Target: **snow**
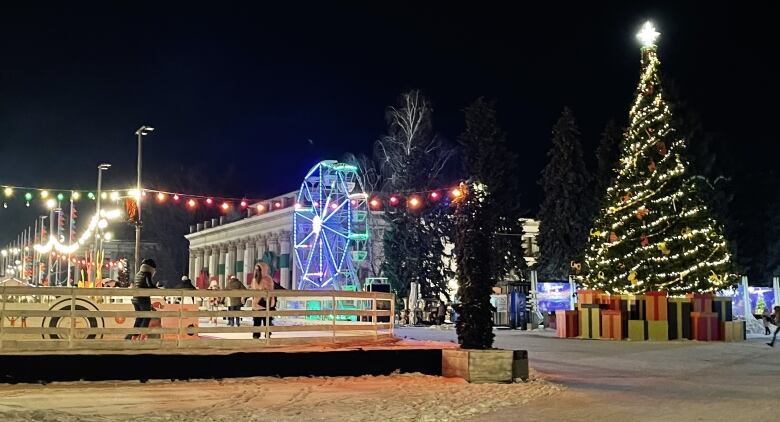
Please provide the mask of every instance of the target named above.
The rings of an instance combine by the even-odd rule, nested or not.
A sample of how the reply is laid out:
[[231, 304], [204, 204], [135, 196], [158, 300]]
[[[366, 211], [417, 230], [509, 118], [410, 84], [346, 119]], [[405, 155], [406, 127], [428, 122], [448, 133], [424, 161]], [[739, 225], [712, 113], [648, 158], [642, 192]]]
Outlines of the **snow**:
[[[659, 421], [682, 420], [776, 420], [780, 412], [776, 392], [780, 375], [780, 349], [766, 347], [767, 336], [757, 336], [740, 343], [594, 341], [556, 338], [551, 330], [529, 332], [496, 330], [496, 347], [529, 350], [532, 381], [520, 384], [467, 384], [462, 380], [415, 374], [401, 374], [375, 377], [247, 378], [243, 379], [176, 381], [55, 383], [47, 385], [0, 385], [0, 421], [121, 421], [133, 419], [155, 421], [308, 421], [331, 420], [354, 421], [397, 420], [434, 421], [601, 420]], [[455, 347], [455, 332], [451, 327], [437, 328], [397, 328], [397, 335], [405, 338], [392, 347]]]

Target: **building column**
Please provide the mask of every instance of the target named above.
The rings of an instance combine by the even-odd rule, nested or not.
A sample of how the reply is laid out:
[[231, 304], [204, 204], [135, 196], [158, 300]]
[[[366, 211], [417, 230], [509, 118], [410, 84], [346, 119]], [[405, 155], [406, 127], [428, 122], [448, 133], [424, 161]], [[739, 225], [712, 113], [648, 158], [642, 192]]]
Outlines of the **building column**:
[[251, 282], [251, 278], [253, 274], [256, 255], [255, 243], [253, 239], [245, 239], [244, 260], [244, 277], [242, 280], [248, 287]]
[[220, 288], [224, 289], [225, 287], [226, 264], [227, 252], [227, 245], [221, 245], [218, 250], [218, 280]]
[[234, 265], [236, 277], [243, 283], [245, 273], [244, 269], [245, 247], [245, 243], [242, 238], [237, 241], [236, 248], [235, 263]]
[[278, 239], [279, 245], [279, 257], [280, 279], [280, 284], [286, 289], [291, 289], [290, 257], [291, 235], [290, 231], [281, 231]]
[[259, 236], [255, 238], [256, 250], [256, 261], [258, 261], [262, 259], [264, 254], [267, 250], [266, 244], [266, 240], [264, 236]]
[[197, 265], [196, 264], [196, 252], [190, 248], [189, 255], [188, 276], [191, 280], [195, 279], [196, 269]]
[[228, 250], [226, 258], [225, 273], [225, 279], [228, 280], [230, 276], [236, 276], [236, 245], [233, 241], [228, 244]]
[[291, 252], [291, 281], [292, 289], [296, 290], [299, 289], [299, 269], [298, 258], [297, 253], [294, 248]]
[[195, 255], [194, 272], [190, 278], [195, 285], [199, 276], [202, 270], [203, 266], [203, 250], [195, 250]]
[[[272, 253], [277, 259], [279, 255], [279, 248], [278, 233], [269, 233], [267, 237], [267, 251]], [[274, 274], [268, 274], [273, 278]], [[273, 280], [276, 281], [278, 280]]]
[[209, 279], [206, 284], [208, 287], [212, 278], [218, 279], [219, 249], [219, 246], [214, 246], [211, 250], [209, 262]]

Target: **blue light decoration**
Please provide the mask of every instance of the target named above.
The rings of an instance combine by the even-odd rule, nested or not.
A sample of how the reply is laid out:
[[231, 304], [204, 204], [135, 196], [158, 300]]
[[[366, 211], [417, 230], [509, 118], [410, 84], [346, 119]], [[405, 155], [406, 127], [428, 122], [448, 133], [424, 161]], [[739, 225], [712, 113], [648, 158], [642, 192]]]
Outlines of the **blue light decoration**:
[[298, 283], [299, 289], [330, 289], [352, 291], [360, 290], [360, 283], [355, 266], [367, 258], [367, 244], [369, 237], [367, 221], [368, 211], [368, 196], [365, 192], [356, 166], [330, 160], [320, 162], [308, 172], [301, 185], [295, 206], [294, 219], [294, 247], [297, 259], [299, 279]]

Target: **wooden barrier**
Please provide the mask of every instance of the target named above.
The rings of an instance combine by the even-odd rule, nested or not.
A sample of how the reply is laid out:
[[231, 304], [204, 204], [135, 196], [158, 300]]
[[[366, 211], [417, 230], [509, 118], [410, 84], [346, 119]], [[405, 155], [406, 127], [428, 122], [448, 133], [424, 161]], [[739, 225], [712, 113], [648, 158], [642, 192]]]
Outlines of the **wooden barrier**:
[[[391, 293], [371, 292], [274, 290], [201, 290], [45, 287], [10, 287], [0, 287], [0, 352], [16, 351], [103, 350], [208, 349], [255, 348], [269, 346], [376, 341], [393, 337], [393, 323], [377, 323], [377, 317], [393, 317], [395, 297]], [[225, 306], [205, 307], [208, 298], [263, 298], [269, 304], [269, 297], [277, 297], [277, 309], [228, 311]], [[203, 326], [200, 318], [218, 321], [225, 317], [247, 317], [282, 318], [288, 325]], [[131, 296], [148, 297], [161, 309], [150, 311], [135, 311], [129, 301]], [[136, 318], [160, 319], [161, 325], [145, 329], [131, 327]], [[390, 302], [389, 310], [378, 310], [377, 302]], [[144, 340], [124, 340], [127, 335], [137, 335]], [[271, 333], [295, 333], [294, 336], [272, 336]], [[319, 309], [305, 309], [310, 302], [318, 304]], [[261, 333], [263, 339], [252, 339], [250, 333]], [[304, 309], [290, 308], [295, 303], [303, 305]], [[230, 338], [243, 333], [247, 338]]]

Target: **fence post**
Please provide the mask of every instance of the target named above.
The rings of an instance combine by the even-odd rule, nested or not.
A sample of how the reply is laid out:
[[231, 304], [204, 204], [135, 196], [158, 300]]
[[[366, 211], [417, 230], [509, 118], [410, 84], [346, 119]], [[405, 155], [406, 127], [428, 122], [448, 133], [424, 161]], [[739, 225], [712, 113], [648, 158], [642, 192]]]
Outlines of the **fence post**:
[[73, 341], [75, 326], [75, 318], [74, 314], [75, 310], [75, 290], [72, 286], [70, 289], [71, 296], [70, 317], [69, 346], [67, 347], [72, 348], [73, 346]]
[[334, 292], [332, 295], [332, 340], [335, 344], [336, 340], [336, 321], [337, 317], [336, 312], [336, 297]]
[[5, 286], [1, 286], [2, 292], [0, 297], [2, 300], [2, 307], [0, 310], [0, 349], [4, 348], [3, 347], [4, 331], [5, 311], [6, 303], [7, 299], [5, 291]]
[[373, 297], [371, 298], [372, 304], [372, 311], [371, 320], [373, 325], [374, 331], [375, 341], [377, 340], [378, 336], [378, 328], [377, 321], [378, 323], [377, 312], [377, 296], [375, 292], [371, 292]]
[[395, 295], [391, 293], [390, 302], [390, 333], [392, 337], [394, 335], [395, 315]]
[[270, 345], [270, 333], [269, 329], [270, 323], [270, 313], [269, 315], [271, 305], [270, 304], [270, 299], [269, 290], [265, 290], [265, 305], [266, 303], [265, 310], [266, 314], [265, 323], [265, 335], [266, 345]]
[[182, 314], [184, 303], [184, 291], [183, 288], [180, 292], [180, 296], [178, 322], [177, 343], [177, 348], [181, 348], [181, 341], [183, 336], [182, 327], [182, 318], [183, 318]]

